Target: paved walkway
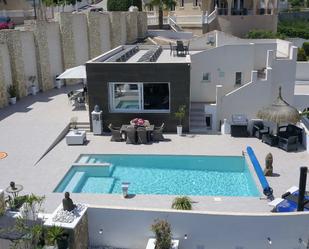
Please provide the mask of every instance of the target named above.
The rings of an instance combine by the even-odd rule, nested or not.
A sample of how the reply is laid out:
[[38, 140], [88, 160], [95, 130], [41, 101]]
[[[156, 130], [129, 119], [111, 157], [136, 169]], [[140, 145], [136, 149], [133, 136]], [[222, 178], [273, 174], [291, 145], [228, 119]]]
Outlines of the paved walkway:
[[[82, 146], [67, 146], [64, 139], [36, 165], [34, 164], [55, 139], [69, 121], [72, 116], [78, 116], [78, 121], [88, 121], [88, 111], [74, 111], [68, 102], [66, 94], [71, 88], [63, 88], [34, 96], [30, 96], [18, 102], [15, 106], [11, 106], [0, 111], [0, 151], [8, 152], [8, 157], [0, 161], [0, 188], [6, 188], [11, 180], [24, 186], [23, 194], [32, 193], [46, 196], [45, 210], [50, 213], [60, 204], [63, 194], [53, 193], [54, 189], [76, 159], [81, 154], [93, 153], [102, 154], [106, 153], [113, 154], [151, 154], [238, 155], [249, 145], [253, 147], [261, 164], [264, 165], [265, 155], [269, 152], [273, 153], [274, 159], [274, 171], [280, 176], [268, 178], [276, 196], [279, 196], [292, 185], [298, 185], [299, 167], [305, 165], [309, 166], [309, 154], [303, 150], [296, 153], [287, 153], [277, 148], [272, 148], [255, 138], [234, 138], [223, 135], [189, 135], [182, 137], [172, 134], [165, 135], [172, 141], [158, 143], [150, 145], [128, 145], [124, 143], [110, 142], [110, 136], [95, 136], [87, 134], [89, 144]], [[88, 203], [93, 205], [169, 209], [174, 196], [138, 195], [131, 199], [124, 199], [118, 195], [82, 194], [72, 194], [74, 201]], [[201, 210], [210, 211], [258, 213], [271, 211], [266, 200], [257, 198], [221, 197], [221, 200], [216, 200], [212, 197], [191, 197], [195, 201], [194, 210]]]

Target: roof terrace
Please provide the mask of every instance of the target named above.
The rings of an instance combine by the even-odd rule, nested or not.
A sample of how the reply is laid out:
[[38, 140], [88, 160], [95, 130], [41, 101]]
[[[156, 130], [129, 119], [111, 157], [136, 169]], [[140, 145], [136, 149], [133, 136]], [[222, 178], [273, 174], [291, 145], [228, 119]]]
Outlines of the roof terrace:
[[190, 55], [197, 53], [201, 51], [189, 51], [185, 53], [177, 55], [176, 50], [173, 51], [169, 46], [149, 45], [124, 45], [118, 47], [99, 56], [90, 61], [96, 63], [98, 62], [103, 63], [191, 63]]

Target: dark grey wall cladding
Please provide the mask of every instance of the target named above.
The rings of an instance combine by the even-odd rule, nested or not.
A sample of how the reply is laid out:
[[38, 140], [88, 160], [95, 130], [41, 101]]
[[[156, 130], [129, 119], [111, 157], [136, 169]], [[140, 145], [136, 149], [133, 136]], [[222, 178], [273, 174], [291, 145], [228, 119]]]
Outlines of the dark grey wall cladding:
[[[174, 112], [178, 109], [179, 105], [187, 105], [187, 114], [183, 124], [183, 131], [189, 131], [189, 117], [190, 95], [190, 64], [186, 63], [115, 63], [111, 64], [103, 63], [87, 63], [86, 65], [89, 102], [89, 112], [91, 112], [96, 104], [99, 105], [103, 112], [103, 122], [104, 130], [107, 131], [107, 125], [111, 123], [116, 126], [120, 126], [122, 124], [128, 124], [131, 119], [138, 117], [148, 119], [152, 124], [159, 125], [163, 122], [165, 123], [165, 131], [170, 132], [176, 132], [177, 121], [174, 116]], [[170, 113], [110, 113], [109, 109], [108, 82], [170, 82]]]

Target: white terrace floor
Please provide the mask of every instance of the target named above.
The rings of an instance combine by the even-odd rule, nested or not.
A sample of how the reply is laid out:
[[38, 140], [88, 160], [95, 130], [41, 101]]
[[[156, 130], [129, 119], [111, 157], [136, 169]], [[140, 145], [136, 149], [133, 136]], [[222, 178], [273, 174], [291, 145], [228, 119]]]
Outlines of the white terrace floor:
[[[298, 186], [299, 166], [308, 165], [309, 155], [304, 151], [293, 153], [287, 153], [279, 149], [270, 147], [255, 138], [234, 138], [224, 135], [189, 135], [182, 137], [172, 134], [165, 135], [172, 141], [158, 143], [150, 145], [128, 145], [124, 143], [110, 142], [110, 136], [95, 136], [87, 134], [89, 144], [82, 146], [67, 146], [64, 139], [35, 166], [36, 162], [66, 125], [72, 116], [78, 116], [79, 121], [88, 121], [88, 111], [74, 111], [68, 103], [66, 93], [70, 88], [64, 88], [60, 90], [53, 90], [47, 93], [41, 93], [36, 96], [30, 96], [19, 101], [16, 105], [0, 110], [0, 151], [8, 152], [8, 157], [0, 161], [0, 188], [5, 189], [11, 180], [24, 186], [23, 194], [33, 193], [46, 196], [45, 211], [52, 212], [61, 202], [63, 194], [53, 193], [54, 189], [75, 160], [81, 153], [140, 154], [157, 154], [238, 155], [249, 145], [253, 147], [260, 162], [263, 166], [266, 153], [271, 152], [274, 157], [274, 171], [280, 176], [267, 179], [274, 190], [274, 194], [278, 197], [287, 189], [293, 185]], [[82, 194], [72, 194], [72, 199], [76, 202], [81, 202], [96, 205], [152, 209], [169, 209], [174, 196], [144, 195], [138, 195], [131, 199], [124, 199], [118, 195]], [[215, 201], [213, 197], [192, 197], [195, 210], [226, 212], [241, 212], [254, 213], [269, 212], [270, 208], [265, 199], [253, 198], [221, 197], [221, 201]]]

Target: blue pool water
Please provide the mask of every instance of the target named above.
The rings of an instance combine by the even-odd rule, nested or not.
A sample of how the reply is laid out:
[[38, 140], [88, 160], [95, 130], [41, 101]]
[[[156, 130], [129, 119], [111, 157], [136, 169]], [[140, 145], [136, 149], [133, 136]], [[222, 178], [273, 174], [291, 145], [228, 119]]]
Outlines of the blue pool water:
[[84, 166], [72, 166], [70, 170], [56, 188], [55, 192], [96, 193], [103, 193], [118, 194], [122, 193], [121, 186], [121, 182], [130, 182], [129, 193], [136, 194], [186, 195], [215, 196], [260, 196], [259, 192], [251, 175], [244, 157], [216, 156], [185, 156], [163, 155], [81, 155], [77, 162]]

